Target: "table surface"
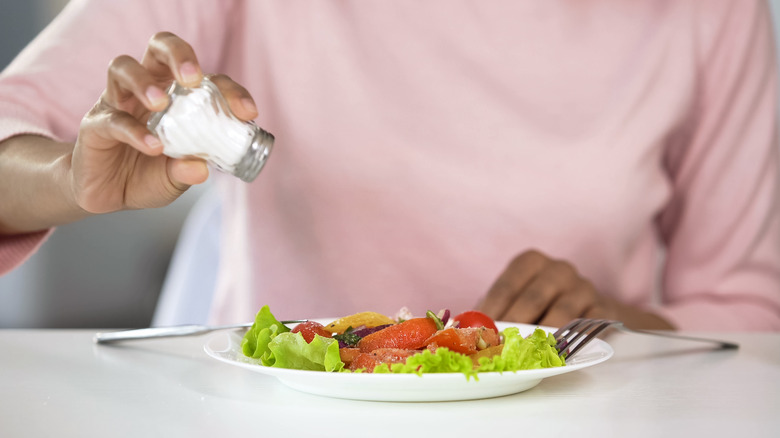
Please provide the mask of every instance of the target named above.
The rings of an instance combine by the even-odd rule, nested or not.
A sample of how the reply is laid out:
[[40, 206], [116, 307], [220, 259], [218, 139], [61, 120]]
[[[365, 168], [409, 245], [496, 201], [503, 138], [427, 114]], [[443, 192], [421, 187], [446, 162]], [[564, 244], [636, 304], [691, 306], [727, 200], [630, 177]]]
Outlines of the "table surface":
[[697, 343], [613, 332], [605, 338], [616, 354], [606, 362], [578, 371], [545, 379], [535, 388], [518, 394], [482, 400], [427, 403], [370, 402], [329, 398], [298, 392], [283, 385], [273, 378], [220, 362], [204, 354], [205, 336], [136, 341], [115, 345], [94, 345], [92, 330], [0, 330], [0, 437], [76, 436], [248, 436], [372, 436], [543, 436], [684, 436], [695, 435], [751, 437], [780, 437], [780, 333], [719, 333], [706, 335], [740, 343], [740, 349], [713, 351]]

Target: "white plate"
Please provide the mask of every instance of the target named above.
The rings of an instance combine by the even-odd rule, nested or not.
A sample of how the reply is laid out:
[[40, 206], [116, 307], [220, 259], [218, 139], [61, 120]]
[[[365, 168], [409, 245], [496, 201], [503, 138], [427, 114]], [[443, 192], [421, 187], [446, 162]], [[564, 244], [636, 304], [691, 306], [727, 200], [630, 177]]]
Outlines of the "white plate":
[[[420, 376], [413, 374], [328, 373], [324, 372], [286, 369], [261, 366], [242, 355], [240, 346], [244, 330], [218, 333], [209, 337], [204, 347], [207, 354], [215, 359], [256, 372], [275, 377], [284, 385], [303, 392], [324, 396], [349, 399], [381, 401], [450, 401], [489, 398], [517, 393], [533, 388], [545, 378], [571, 372], [595, 365], [608, 359], [615, 353], [610, 345], [599, 339], [594, 340], [562, 367], [499, 373], [495, 372], [478, 374], [478, 380], [468, 379], [462, 373], [426, 374]], [[518, 327], [523, 337], [531, 333], [537, 326], [497, 322], [499, 330], [512, 326]]]

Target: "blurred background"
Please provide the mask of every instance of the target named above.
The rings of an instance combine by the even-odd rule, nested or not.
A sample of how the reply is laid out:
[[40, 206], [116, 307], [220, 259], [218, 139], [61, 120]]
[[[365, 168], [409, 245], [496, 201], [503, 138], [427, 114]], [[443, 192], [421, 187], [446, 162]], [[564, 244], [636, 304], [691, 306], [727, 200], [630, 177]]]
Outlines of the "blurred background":
[[[141, 327], [149, 325], [182, 224], [193, 204], [206, 191], [206, 185], [192, 189], [172, 205], [163, 209], [118, 213], [92, 218], [59, 228], [41, 249], [23, 266], [0, 279], [0, 328]], [[4, 68], [56, 15], [67, 4], [67, 0], [2, 0], [0, 11], [0, 69]], [[770, 0], [775, 23], [780, 23], [780, 0]]]

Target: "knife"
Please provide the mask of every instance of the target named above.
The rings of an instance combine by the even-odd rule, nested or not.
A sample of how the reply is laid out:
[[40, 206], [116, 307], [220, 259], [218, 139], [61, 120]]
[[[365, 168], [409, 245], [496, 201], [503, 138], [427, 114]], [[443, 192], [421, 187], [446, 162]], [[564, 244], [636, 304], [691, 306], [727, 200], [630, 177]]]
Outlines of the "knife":
[[[94, 343], [101, 344], [113, 343], [122, 341], [147, 339], [168, 337], [191, 336], [203, 334], [218, 330], [234, 329], [251, 327], [253, 323], [244, 323], [238, 324], [213, 326], [201, 325], [182, 325], [124, 330], [113, 332], [105, 332], [97, 333], [94, 337]], [[304, 322], [308, 320], [289, 320], [285, 321], [279, 321], [283, 324], [292, 324]]]

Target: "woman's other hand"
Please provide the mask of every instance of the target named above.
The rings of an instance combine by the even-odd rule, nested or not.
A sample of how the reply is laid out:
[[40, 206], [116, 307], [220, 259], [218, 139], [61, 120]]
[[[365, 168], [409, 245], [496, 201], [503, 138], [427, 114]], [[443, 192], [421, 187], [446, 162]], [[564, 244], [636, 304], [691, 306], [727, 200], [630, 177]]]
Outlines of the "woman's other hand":
[[589, 280], [580, 275], [573, 265], [565, 261], [553, 259], [538, 251], [532, 250], [523, 253], [514, 258], [500, 275], [479, 305], [479, 309], [496, 320], [509, 321], [557, 327], [563, 326], [574, 318], [584, 317], [619, 320], [635, 328], [647, 328], [670, 329], [669, 323], [657, 316], [619, 302], [600, 293]]

